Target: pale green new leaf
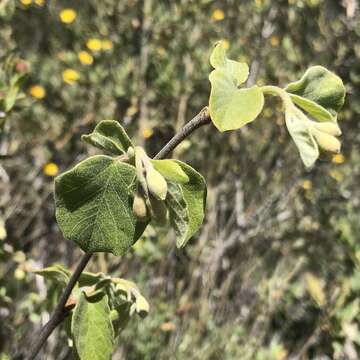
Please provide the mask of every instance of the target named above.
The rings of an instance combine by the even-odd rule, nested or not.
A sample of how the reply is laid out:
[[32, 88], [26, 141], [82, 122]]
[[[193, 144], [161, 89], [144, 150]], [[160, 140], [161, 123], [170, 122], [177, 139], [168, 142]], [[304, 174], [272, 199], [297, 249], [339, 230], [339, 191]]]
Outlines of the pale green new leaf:
[[236, 86], [240, 85], [246, 81], [249, 75], [249, 68], [246, 63], [242, 63], [232, 60], [226, 58], [226, 52], [221, 42], [215, 46], [215, 47], [210, 57], [210, 64], [216, 69], [223, 69], [226, 73], [232, 77]]
[[86, 252], [110, 252], [116, 255], [123, 255], [141, 235], [146, 227], [146, 223], [139, 223], [133, 213], [132, 206], [133, 199], [132, 188], [135, 175], [135, 167], [105, 155], [97, 155], [83, 161], [70, 170], [57, 177], [55, 181], [55, 194], [56, 218], [65, 238], [74, 241]]
[[174, 229], [177, 236], [177, 247], [181, 247], [185, 246], [187, 242], [198, 230], [202, 224], [204, 219], [206, 200], [206, 184], [204, 178], [190, 166], [177, 160], [173, 160], [182, 168], [190, 180], [186, 183], [180, 183], [168, 182], [168, 195], [166, 199], [166, 204], [169, 211], [170, 222]]
[[211, 90], [209, 102], [209, 109], [211, 118], [214, 124], [220, 131], [224, 131], [238, 129], [252, 121], [258, 116], [262, 109], [264, 104], [264, 97], [262, 91], [256, 86], [245, 89], [239, 89], [239, 86], [246, 81], [249, 73], [248, 65], [246, 64], [227, 59], [223, 47], [220, 42], [215, 48], [211, 56], [210, 61], [214, 68], [209, 77], [211, 84]]
[[325, 68], [321, 66], [313, 66], [308, 69], [302, 77], [301, 79], [288, 85], [285, 90], [289, 93], [294, 94], [312, 101], [316, 103], [330, 112], [336, 121], [337, 113], [340, 110], [344, 103], [345, 95], [345, 88], [340, 77]]
[[323, 121], [326, 122], [330, 121], [332, 122], [336, 122], [336, 117], [335, 117], [328, 111], [323, 107], [319, 105], [313, 101], [303, 97], [297, 95], [291, 94], [289, 94], [292, 101], [297, 105], [307, 112], [310, 116], [319, 121]]
[[167, 180], [179, 183], [185, 183], [189, 181], [189, 178], [182, 168], [177, 162], [177, 161], [170, 159], [166, 159], [164, 160], [151, 160], [151, 162], [155, 169]]
[[69, 280], [71, 273], [71, 272], [62, 265], [60, 264], [55, 264], [51, 266], [46, 268], [34, 271], [34, 273], [38, 274], [51, 281], [53, 281], [62, 285], [66, 285]]
[[103, 294], [99, 294], [98, 297], [87, 298], [83, 291], [80, 296], [72, 317], [71, 330], [76, 352], [81, 360], [109, 360], [111, 359], [114, 342], [114, 331], [110, 317], [110, 308], [109, 308], [107, 296]]
[[131, 141], [124, 129], [117, 121], [113, 120], [103, 120], [96, 126], [94, 130], [91, 134], [82, 136], [82, 140], [95, 146], [111, 154], [116, 155], [121, 155], [125, 153], [130, 146], [133, 146]]
[[318, 146], [312, 134], [306, 121], [300, 117], [300, 113], [301, 111], [294, 106], [293, 107], [286, 109], [285, 115], [286, 125], [288, 130], [298, 149], [301, 158], [305, 166], [309, 169], [315, 162], [319, 156], [319, 151]]

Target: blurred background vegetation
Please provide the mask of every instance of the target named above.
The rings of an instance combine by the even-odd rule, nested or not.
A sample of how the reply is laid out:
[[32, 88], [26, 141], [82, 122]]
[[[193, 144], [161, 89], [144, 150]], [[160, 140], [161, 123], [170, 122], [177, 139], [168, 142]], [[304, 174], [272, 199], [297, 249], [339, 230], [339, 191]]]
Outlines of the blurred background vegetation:
[[[273, 360], [296, 359], [360, 359], [360, 220], [360, 129], [358, 120], [360, 112], [360, 21], [357, 2], [353, 0], [144, 0], [62, 1], [34, 0], [0, 0], [0, 354], [17, 353], [16, 359], [23, 358], [34, 335], [48, 318], [59, 294], [47, 290], [45, 281], [31, 272], [54, 263], [61, 263], [73, 269], [82, 252], [62, 237], [54, 219], [53, 177], [94, 152], [80, 141], [81, 134], [90, 132], [101, 119], [116, 119], [152, 155], [208, 102], [210, 67], [208, 57], [216, 40], [223, 40], [231, 58], [248, 62], [252, 70], [248, 83], [284, 85], [299, 78], [309, 65], [320, 64], [336, 72], [346, 84], [347, 100], [338, 120], [342, 129], [342, 154], [320, 163], [310, 173], [304, 170], [296, 149], [286, 130], [278, 101], [267, 100], [267, 106], [257, 121], [239, 131], [220, 134], [211, 126], [201, 129], [174, 151], [173, 156], [188, 162], [206, 177], [209, 190], [206, 221], [199, 235], [183, 250], [176, 250], [173, 233], [148, 227], [145, 235], [124, 259], [102, 254], [95, 257], [88, 269], [108, 273], [135, 281], [152, 306], [146, 320], [133, 320], [120, 336], [113, 359], [238, 359]], [[40, 359], [72, 359], [62, 326], [49, 340]]]

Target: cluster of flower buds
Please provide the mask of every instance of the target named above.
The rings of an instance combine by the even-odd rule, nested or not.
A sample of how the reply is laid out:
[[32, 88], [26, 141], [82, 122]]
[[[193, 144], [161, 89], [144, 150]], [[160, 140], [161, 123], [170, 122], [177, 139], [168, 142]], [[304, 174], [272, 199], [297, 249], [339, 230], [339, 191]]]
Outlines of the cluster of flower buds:
[[139, 220], [146, 221], [149, 217], [153, 218], [155, 222], [162, 224], [166, 222], [167, 216], [167, 209], [165, 204], [168, 188], [165, 178], [154, 168], [149, 158], [145, 152], [141, 147], [131, 148], [128, 149], [128, 154], [129, 158], [135, 158], [136, 176], [136, 190], [133, 203], [133, 211]]
[[311, 132], [319, 146], [324, 150], [334, 153], [339, 153], [341, 148], [341, 142], [335, 137], [341, 135], [341, 131], [339, 127], [336, 123], [328, 122], [312, 122], [314, 126], [311, 126]]

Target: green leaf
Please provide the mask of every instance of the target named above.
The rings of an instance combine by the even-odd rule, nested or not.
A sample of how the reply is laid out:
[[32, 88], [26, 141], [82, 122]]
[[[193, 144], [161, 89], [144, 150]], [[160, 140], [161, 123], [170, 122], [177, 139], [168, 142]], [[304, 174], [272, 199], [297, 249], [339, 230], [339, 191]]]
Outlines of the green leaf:
[[215, 69], [211, 73], [209, 77], [211, 84], [211, 90], [209, 102], [209, 109], [211, 118], [214, 124], [220, 131], [224, 131], [238, 129], [251, 122], [258, 116], [262, 109], [264, 104], [264, 98], [262, 90], [256, 86], [246, 89], [237, 88], [246, 81], [249, 73], [248, 64], [237, 62], [226, 58], [225, 51], [222, 45], [218, 44], [215, 48], [210, 58], [210, 62]]
[[291, 93], [312, 101], [324, 108], [336, 119], [337, 113], [341, 108], [343, 106], [345, 97], [345, 88], [340, 77], [321, 66], [313, 66], [308, 69], [302, 77], [301, 79], [288, 85], [285, 90], [289, 93]]
[[188, 239], [187, 233], [189, 228], [189, 211], [187, 205], [185, 201], [184, 196], [182, 189], [180, 185], [172, 182], [168, 182], [168, 194], [166, 200], [166, 205], [168, 209], [169, 213], [170, 223], [174, 229], [177, 237], [177, 246], [181, 248], [181, 244]]
[[71, 272], [62, 265], [60, 264], [55, 264], [51, 266], [43, 269], [34, 271], [34, 273], [38, 274], [51, 281], [53, 281], [62, 285], [66, 285], [69, 280], [71, 273]]
[[300, 156], [304, 164], [307, 168], [311, 167], [319, 157], [319, 151], [318, 146], [312, 134], [307, 121], [303, 118], [304, 114], [302, 114], [300, 110], [294, 106], [286, 109], [285, 115], [286, 125], [290, 134], [296, 145], [300, 154]]
[[5, 112], [9, 112], [14, 106], [18, 97], [19, 89], [20, 88], [16, 86], [12, 86], [8, 91], [5, 98], [4, 102], [5, 106]]
[[109, 308], [107, 296], [103, 294], [99, 294], [97, 298], [88, 299], [83, 291], [73, 313], [72, 319], [71, 330], [77, 354], [81, 360], [107, 360], [111, 359], [114, 342], [114, 331], [110, 317], [110, 308]]
[[223, 69], [226, 73], [232, 77], [236, 86], [240, 85], [246, 81], [249, 75], [249, 68], [246, 63], [242, 63], [232, 60], [226, 58], [226, 52], [223, 46], [220, 41], [215, 47], [210, 57], [210, 64], [216, 69]]
[[130, 146], [133, 146], [131, 141], [124, 129], [117, 121], [113, 120], [103, 120], [96, 126], [94, 130], [91, 134], [82, 136], [82, 140], [90, 144], [110, 153], [114, 155], [121, 155], [125, 153]]
[[82, 272], [80, 276], [78, 281], [79, 285], [79, 287], [83, 287], [92, 286], [98, 283], [105, 278], [105, 275], [104, 274], [100, 272], [101, 273]]
[[170, 159], [166, 159], [164, 160], [151, 160], [151, 162], [156, 170], [167, 180], [179, 183], [185, 183], [189, 181], [189, 178], [182, 168], [177, 162], [177, 161]]
[[133, 186], [135, 175], [135, 167], [105, 155], [97, 155], [83, 161], [70, 170], [57, 177], [55, 181], [55, 194], [56, 218], [65, 238], [74, 241], [86, 252], [110, 252], [116, 255], [123, 255], [131, 247], [144, 231], [146, 224], [138, 222], [132, 211], [133, 193]]
[[310, 115], [317, 120], [326, 122], [330, 121], [332, 122], [336, 122], [336, 117], [334, 117], [331, 113], [321, 106], [319, 105], [315, 102], [303, 97], [297, 95], [291, 94], [289, 94], [292, 101], [297, 105], [307, 112]]
[[205, 212], [206, 198], [206, 184], [204, 178], [190, 166], [177, 160], [173, 160], [179, 165], [189, 178], [188, 182], [179, 184], [168, 181], [168, 195], [166, 199], [166, 204], [169, 211], [170, 222], [174, 229], [177, 236], [177, 247], [184, 247], [188, 241], [199, 229], [203, 222]]

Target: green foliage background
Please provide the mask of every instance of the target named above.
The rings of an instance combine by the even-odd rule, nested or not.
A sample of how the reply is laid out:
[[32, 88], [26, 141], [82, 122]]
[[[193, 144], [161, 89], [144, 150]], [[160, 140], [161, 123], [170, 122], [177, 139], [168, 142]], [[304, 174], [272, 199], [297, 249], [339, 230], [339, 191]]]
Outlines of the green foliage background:
[[[58, 293], [31, 272], [56, 262], [72, 267], [78, 262], [80, 251], [62, 237], [54, 220], [53, 179], [44, 172], [46, 163], [56, 163], [61, 172], [94, 152], [80, 141], [81, 134], [90, 132], [101, 119], [118, 119], [138, 144], [143, 143], [153, 156], [179, 128], [209, 102], [209, 56], [215, 42], [222, 39], [230, 43], [229, 57], [249, 62], [250, 68], [249, 85], [284, 85], [299, 78], [309, 65], [322, 65], [337, 73], [347, 86], [347, 100], [338, 120], [342, 130], [343, 156], [319, 164], [310, 172], [305, 171], [284, 124], [279, 102], [267, 100], [267, 107], [258, 120], [239, 131], [220, 134], [212, 125], [200, 130], [176, 150], [172, 156], [187, 162], [204, 175], [209, 186], [206, 221], [200, 234], [184, 249], [176, 250], [173, 233], [150, 228], [125, 258], [97, 254], [89, 269], [127, 278], [136, 282], [151, 304], [150, 315], [144, 320], [131, 322], [120, 337], [113, 359], [284, 359], [292, 357], [311, 359], [324, 355], [332, 359], [356, 359], [360, 357], [359, 302], [360, 281], [359, 198], [360, 162], [359, 146], [360, 80], [360, 23], [358, 3], [351, 0], [342, 3], [334, 0], [256, 0], [96, 1], [31, 1], [0, 0], [0, 72], [5, 72], [5, 59], [23, 59], [29, 64], [29, 72], [23, 88], [26, 95], [9, 114], [0, 137], [0, 236], [0, 353], [18, 353], [15, 358], [22, 359], [34, 335], [55, 305]], [[44, 349], [46, 359], [71, 359], [65, 332], [62, 327]], [[91, 52], [85, 45], [90, 38], [112, 41], [112, 49]], [[67, 25], [58, 15], [69, 6], [76, 11], [76, 19]], [[62, 74], [65, 69], [74, 69], [80, 76], [72, 85], [65, 82]], [[79, 62], [78, 53], [87, 50], [95, 59], [90, 66]], [[42, 99], [31, 96], [31, 87], [41, 85], [46, 93]]]

